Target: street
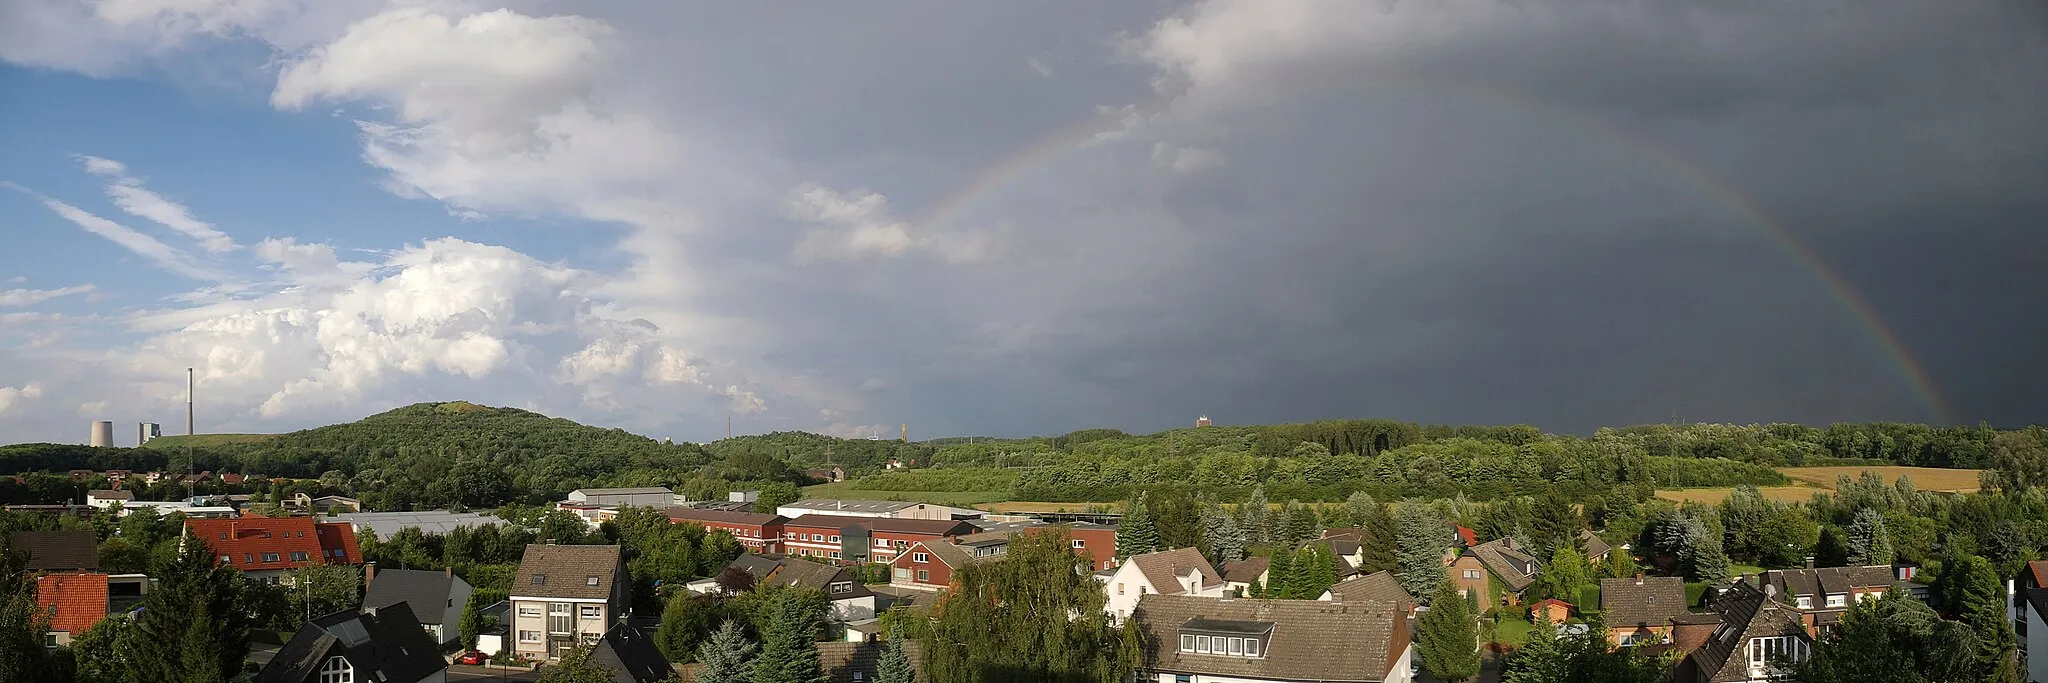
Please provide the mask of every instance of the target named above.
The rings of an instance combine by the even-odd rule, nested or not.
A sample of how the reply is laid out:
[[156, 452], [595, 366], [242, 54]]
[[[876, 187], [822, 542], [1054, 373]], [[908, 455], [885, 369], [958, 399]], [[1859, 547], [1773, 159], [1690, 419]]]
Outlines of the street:
[[525, 668], [502, 669], [497, 667], [488, 667], [460, 665], [454, 665], [447, 668], [447, 681], [537, 681], [538, 673]]

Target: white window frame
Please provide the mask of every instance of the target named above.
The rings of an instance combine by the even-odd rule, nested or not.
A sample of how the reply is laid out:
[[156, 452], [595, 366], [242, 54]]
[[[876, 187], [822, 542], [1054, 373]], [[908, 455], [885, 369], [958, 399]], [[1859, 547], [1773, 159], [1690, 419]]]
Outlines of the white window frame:
[[1206, 654], [1211, 652], [1211, 637], [1204, 635], [1198, 635], [1196, 643], [1196, 652]]
[[1467, 570], [1463, 570], [1463, 578], [1469, 580], [1476, 580], [1482, 578], [1481, 574], [1482, 574], [1481, 570], [1465, 569]]
[[1085, 548], [1085, 541], [1082, 539], [1071, 539], [1071, 547], [1075, 549], [1080, 549]]
[[602, 606], [586, 604], [579, 606], [578, 615], [580, 619], [602, 619]]
[[319, 672], [318, 683], [355, 683], [353, 666], [344, 658], [340, 656], [332, 656], [326, 660]]
[[1195, 648], [1195, 636], [1190, 634], [1184, 634], [1180, 636], [1180, 652], [1193, 652]]
[[927, 563], [930, 561], [930, 557], [927, 553], [921, 552], [912, 553], [912, 561], [915, 563]]
[[1829, 594], [1826, 599], [1826, 605], [1829, 607], [1845, 607], [1847, 603], [1847, 596], [1844, 594]]
[[524, 618], [541, 618], [543, 614], [541, 606], [534, 604], [523, 604], [518, 607], [518, 616]]
[[827, 540], [832, 543], [841, 543], [842, 541], [840, 535], [831, 535]]
[[526, 643], [536, 643], [541, 642], [541, 638], [540, 631], [534, 630], [520, 630], [518, 633], [519, 642]]
[[916, 572], [918, 582], [929, 582], [930, 579], [928, 570], [920, 569]]
[[1261, 657], [1259, 642], [1258, 638], [1247, 638], [1245, 641], [1245, 657]]
[[1813, 604], [1811, 596], [1798, 596], [1796, 599], [1797, 607], [1800, 609], [1811, 609]]

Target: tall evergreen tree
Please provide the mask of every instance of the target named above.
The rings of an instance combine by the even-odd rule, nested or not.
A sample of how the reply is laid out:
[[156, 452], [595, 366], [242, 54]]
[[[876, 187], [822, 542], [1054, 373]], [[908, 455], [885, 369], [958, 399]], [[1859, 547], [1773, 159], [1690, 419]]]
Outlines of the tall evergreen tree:
[[1883, 565], [1892, 563], [1897, 555], [1882, 512], [1869, 508], [1863, 508], [1857, 511], [1847, 531], [1847, 543], [1850, 563], [1858, 565]]
[[1291, 593], [1294, 582], [1294, 554], [1290, 549], [1282, 547], [1272, 549], [1269, 559], [1266, 583], [1259, 597], [1276, 598], [1293, 598]]
[[1536, 558], [1548, 557], [1558, 546], [1565, 545], [1577, 546], [1577, 533], [1584, 528], [1584, 523], [1570, 500], [1566, 498], [1552, 486], [1531, 502], [1528, 532], [1530, 549]]
[[1301, 581], [1294, 597], [1298, 599], [1317, 599], [1336, 582], [1335, 555], [1326, 541], [1311, 544], [1307, 570], [1298, 571]]
[[711, 636], [697, 647], [696, 659], [700, 667], [695, 676], [696, 683], [751, 683], [756, 654], [758, 646], [748, 639], [736, 620], [727, 620]]
[[1120, 559], [1135, 555], [1145, 554], [1159, 550], [1159, 536], [1148, 509], [1146, 494], [1142, 491], [1128, 504], [1125, 514], [1118, 525], [1117, 534], [1117, 554]]
[[1412, 595], [1427, 595], [1444, 580], [1446, 571], [1443, 559], [1451, 532], [1450, 527], [1427, 506], [1416, 504], [1402, 504], [1397, 511], [1398, 554], [1395, 575], [1404, 588]]
[[1562, 544], [1555, 549], [1534, 584], [1538, 597], [1558, 599], [1583, 607], [1581, 596], [1584, 589], [1592, 584], [1582, 555], [1571, 544]]
[[12, 562], [5, 545], [7, 538], [0, 538], [0, 681], [57, 681], [69, 679], [73, 673], [58, 653], [45, 647], [45, 637], [48, 632], [48, 616], [38, 605], [36, 598], [36, 583], [30, 574]]
[[1425, 670], [1433, 677], [1455, 683], [1469, 680], [1478, 673], [1480, 666], [1476, 622], [1471, 606], [1458, 592], [1454, 582], [1445, 579], [1436, 586], [1428, 610], [1417, 620], [1418, 646]]
[[158, 586], [141, 602], [141, 611], [119, 649], [132, 681], [177, 681], [183, 683], [217, 682], [232, 679], [240, 670], [247, 651], [255, 591], [236, 570], [214, 566], [215, 558], [205, 540], [188, 535], [176, 560], [166, 568]]
[[1293, 546], [1320, 536], [1320, 524], [1314, 509], [1301, 503], [1297, 500], [1290, 499], [1283, 507], [1282, 516], [1282, 536], [1279, 542], [1284, 545]]
[[914, 673], [900, 636], [889, 640], [877, 668], [876, 683], [914, 683]]
[[1366, 574], [1392, 570], [1398, 567], [1399, 555], [1396, 526], [1390, 505], [1382, 503], [1371, 506], [1361, 518], [1359, 526], [1362, 531], [1360, 541], [1361, 561], [1359, 571]]
[[1219, 507], [1211, 506], [1204, 511], [1204, 538], [1212, 560], [1217, 563], [1237, 561], [1244, 558], [1246, 539], [1236, 520]]
[[1787, 680], [1797, 683], [1935, 683], [1974, 680], [1976, 671], [1976, 636], [1966, 624], [1943, 620], [1921, 602], [1897, 593], [1888, 593], [1875, 600], [1856, 600], [1837, 625], [1813, 645], [1810, 658], [1793, 666]]
[[1977, 673], [1988, 681], [2012, 655], [2017, 645], [2016, 637], [2006, 616], [2003, 586], [1996, 571], [1986, 559], [1972, 555], [1953, 555], [1945, 560], [1936, 588], [1957, 620], [1968, 626], [1976, 635], [1975, 661]]
[[1349, 526], [1360, 526], [1364, 525], [1370, 514], [1379, 507], [1378, 501], [1369, 493], [1362, 491], [1357, 491], [1348, 496], [1343, 507], [1347, 514]]
[[752, 683], [825, 683], [830, 680], [821, 667], [816, 645], [816, 641], [824, 615], [817, 610], [815, 601], [806, 598], [799, 590], [785, 589], [775, 596], [769, 606], [771, 617], [762, 635], [763, 646], [752, 670]]
[[1255, 487], [1247, 500], [1240, 509], [1240, 522], [1250, 545], [1264, 544], [1272, 542], [1274, 536], [1271, 522], [1272, 512], [1262, 484]]

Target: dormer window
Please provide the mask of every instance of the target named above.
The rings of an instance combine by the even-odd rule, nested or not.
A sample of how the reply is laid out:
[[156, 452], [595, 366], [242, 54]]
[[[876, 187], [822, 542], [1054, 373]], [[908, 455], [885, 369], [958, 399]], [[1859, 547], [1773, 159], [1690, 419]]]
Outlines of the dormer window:
[[586, 576], [586, 586], [598, 586], [600, 582], [599, 576], [594, 574]]
[[1843, 594], [1829, 594], [1826, 599], [1826, 605], [1829, 607], [1842, 607], [1846, 606], [1847, 595]]
[[1234, 657], [1261, 658], [1265, 644], [1273, 629], [1273, 623], [1267, 622], [1233, 621], [1196, 618], [1188, 620], [1180, 627], [1180, 652], [1201, 655], [1213, 655]]
[[319, 683], [355, 683], [355, 678], [353, 674], [353, 668], [345, 658], [339, 656], [329, 657], [319, 672]]

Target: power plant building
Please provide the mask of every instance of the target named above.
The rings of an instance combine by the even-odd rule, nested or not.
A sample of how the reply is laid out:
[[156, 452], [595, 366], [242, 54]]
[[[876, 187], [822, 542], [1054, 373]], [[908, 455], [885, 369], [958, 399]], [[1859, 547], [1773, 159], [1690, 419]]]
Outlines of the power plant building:
[[137, 446], [147, 443], [154, 438], [161, 436], [161, 429], [160, 424], [152, 422], [140, 422], [138, 425], [138, 435]]
[[113, 422], [105, 420], [91, 422], [91, 431], [89, 445], [93, 447], [114, 447], [114, 437]]

